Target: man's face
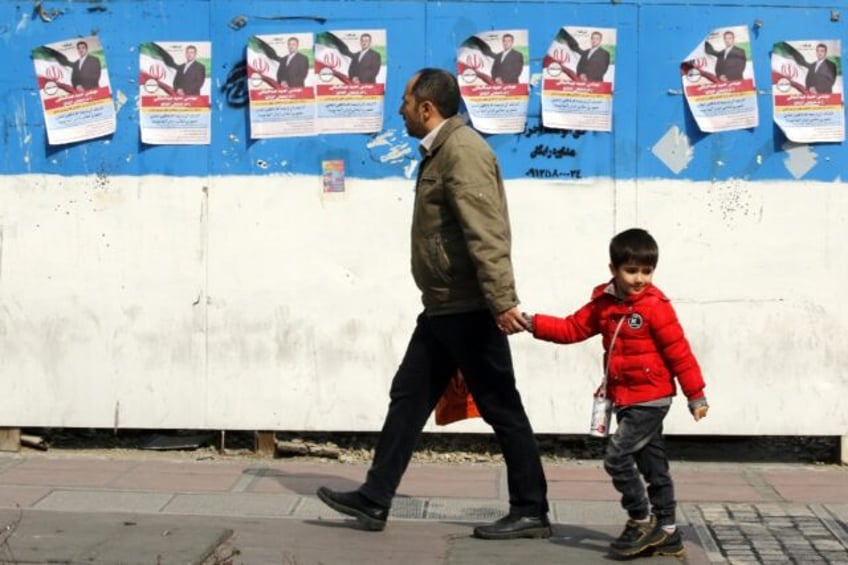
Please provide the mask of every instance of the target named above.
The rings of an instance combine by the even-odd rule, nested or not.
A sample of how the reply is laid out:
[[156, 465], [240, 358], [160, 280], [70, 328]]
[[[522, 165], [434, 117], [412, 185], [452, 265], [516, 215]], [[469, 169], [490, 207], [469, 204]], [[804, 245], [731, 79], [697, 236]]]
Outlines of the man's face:
[[510, 36], [505, 36], [502, 39], [503, 50], [508, 50], [512, 48], [513, 44], [513, 38]]
[[412, 93], [413, 88], [418, 79], [418, 75], [414, 75], [407, 83], [399, 113], [403, 118], [407, 133], [412, 137], [420, 139], [426, 136], [428, 132], [424, 124], [423, 111], [422, 105], [416, 101]]
[[724, 34], [724, 42], [726, 47], [728, 48], [733, 46], [735, 42], [735, 38], [733, 33], [728, 32]]
[[85, 57], [87, 53], [87, 45], [83, 43], [79, 43], [76, 47], [79, 57]]
[[362, 35], [360, 38], [360, 45], [362, 50], [365, 50], [370, 48], [371, 43], [371, 39], [370, 37], [366, 35]]
[[297, 52], [299, 45], [299, 44], [298, 40], [294, 39], [290, 39], [287, 44], [288, 48], [288, 53], [293, 54]]
[[827, 51], [826, 47], [822, 46], [817, 46], [816, 51], [817, 60], [821, 61], [825, 59], [827, 54]]
[[598, 33], [593, 33], [590, 39], [592, 48], [596, 48], [600, 46], [601, 40], [601, 35]]
[[194, 60], [196, 56], [196, 49], [192, 48], [187, 48], [185, 52], [186, 61], [190, 62], [194, 61]]

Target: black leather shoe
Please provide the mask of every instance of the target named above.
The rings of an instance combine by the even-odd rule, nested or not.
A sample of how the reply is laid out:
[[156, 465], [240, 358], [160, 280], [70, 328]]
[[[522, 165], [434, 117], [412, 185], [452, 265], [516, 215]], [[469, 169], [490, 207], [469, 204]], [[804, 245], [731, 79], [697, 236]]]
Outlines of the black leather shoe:
[[546, 515], [536, 516], [521, 516], [510, 514], [488, 525], [479, 526], [474, 529], [474, 536], [478, 538], [498, 540], [525, 538], [549, 538], [552, 534], [552, 529], [549, 520]]
[[332, 509], [340, 513], [356, 517], [363, 529], [374, 531], [382, 531], [385, 527], [389, 511], [388, 508], [377, 505], [366, 498], [357, 491], [345, 492], [337, 492], [325, 487], [320, 487], [317, 491], [318, 498]]

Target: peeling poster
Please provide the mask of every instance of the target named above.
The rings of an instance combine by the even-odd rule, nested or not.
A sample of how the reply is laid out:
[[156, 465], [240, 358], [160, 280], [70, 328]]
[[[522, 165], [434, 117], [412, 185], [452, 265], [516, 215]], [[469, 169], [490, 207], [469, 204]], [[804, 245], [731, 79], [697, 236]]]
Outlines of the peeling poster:
[[754, 73], [748, 30], [747, 26], [733, 26], [712, 31], [686, 58], [681, 64], [681, 78], [685, 97], [700, 131], [711, 133], [752, 128], [758, 126], [758, 111]]

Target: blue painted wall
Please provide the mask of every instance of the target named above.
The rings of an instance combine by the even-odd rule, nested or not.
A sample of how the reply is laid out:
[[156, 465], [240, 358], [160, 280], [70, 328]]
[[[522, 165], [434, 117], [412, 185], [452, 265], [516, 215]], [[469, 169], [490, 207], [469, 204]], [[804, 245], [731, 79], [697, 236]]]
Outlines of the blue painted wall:
[[[613, 133], [541, 131], [539, 89], [532, 89], [527, 131], [523, 134], [489, 136], [508, 178], [530, 178], [540, 170], [557, 170], [583, 177], [715, 179], [741, 178], [753, 180], [793, 178], [785, 166], [784, 137], [772, 121], [769, 67], [770, 47], [778, 40], [840, 38], [848, 49], [841, 5], [771, 0], [767, 4], [714, 5], [706, 2], [664, 3], [646, 0], [636, 3], [557, 2], [317, 1], [307, 2], [202, 0], [164, 1], [44, 1], [42, 18], [30, 2], [0, 0], [0, 37], [4, 50], [4, 71], [0, 76], [0, 108], [3, 118], [3, 134], [0, 138], [0, 173], [7, 175], [31, 172], [71, 175], [266, 175], [276, 173], [319, 174], [322, 159], [344, 158], [349, 176], [372, 178], [402, 176], [405, 163], [380, 163], [383, 147], [367, 148], [368, 135], [356, 134], [250, 141], [242, 67], [249, 35], [338, 29], [387, 28], [388, 57], [385, 129], [402, 134], [403, 125], [396, 111], [407, 78], [421, 66], [453, 67], [455, 48], [467, 36], [486, 29], [527, 28], [530, 35], [531, 75], [540, 73], [542, 55], [558, 29], [562, 25], [616, 27], [618, 34]], [[30, 52], [35, 46], [89, 34], [97, 34], [104, 44], [113, 90], [128, 97], [118, 114], [117, 133], [107, 138], [64, 146], [47, 146]], [[158, 40], [212, 41], [213, 128], [211, 146], [147, 146], [140, 144], [136, 105], [139, 43]], [[715, 134], [700, 134], [682, 97], [678, 64], [713, 29], [731, 25], [749, 25], [759, 98], [760, 125], [755, 129]], [[694, 161], [677, 176], [651, 153], [650, 148], [674, 125], [684, 132], [696, 148]], [[803, 179], [830, 181], [848, 176], [845, 143], [816, 145], [817, 163]], [[566, 149], [570, 155], [557, 159], [540, 156], [540, 149]], [[240, 15], [247, 24], [237, 29], [229, 24]]]

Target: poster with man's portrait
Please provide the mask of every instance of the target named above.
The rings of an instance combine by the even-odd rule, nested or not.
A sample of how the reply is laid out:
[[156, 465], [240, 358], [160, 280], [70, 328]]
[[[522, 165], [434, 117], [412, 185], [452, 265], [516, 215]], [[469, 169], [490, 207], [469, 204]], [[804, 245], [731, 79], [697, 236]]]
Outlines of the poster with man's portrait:
[[322, 133], [374, 133], [380, 131], [383, 121], [385, 86], [388, 63], [387, 33], [385, 29], [359, 29], [355, 30], [330, 30], [316, 34], [314, 68], [316, 79], [316, 92], [318, 127]]
[[566, 26], [559, 29], [543, 60], [542, 105], [542, 119], [544, 127], [590, 131], [611, 131], [617, 36], [616, 29], [611, 28]]
[[76, 142], [100, 137], [113, 133], [116, 128], [115, 110], [104, 51], [99, 38], [94, 35], [42, 45], [32, 50], [31, 56], [34, 64], [45, 121], [48, 143], [52, 145]]
[[684, 94], [696, 123], [701, 130], [708, 133], [751, 128], [758, 126], [758, 115], [757, 96], [748, 27], [737, 25], [712, 30], [689, 54], [681, 63], [681, 78]]
[[467, 108], [472, 125], [478, 130], [485, 133], [518, 133], [524, 131], [529, 95], [529, 36], [527, 30], [507, 29], [480, 32], [469, 37], [458, 47], [456, 56], [457, 76], [461, 94]]
[[840, 142], [845, 140], [843, 75], [841, 65], [841, 42], [837, 38], [804, 40], [782, 41], [774, 44], [771, 58], [772, 96], [774, 108], [774, 121], [790, 141], [798, 143], [829, 142]]
[[211, 41], [158, 41], [141, 43], [139, 50], [139, 83], [141, 139], [144, 144], [209, 144], [211, 137]]
[[312, 135], [316, 133], [315, 76], [313, 70], [313, 33], [281, 33], [270, 35], [258, 35], [249, 37], [246, 55], [250, 112], [250, 126], [251, 138], [256, 139]]

